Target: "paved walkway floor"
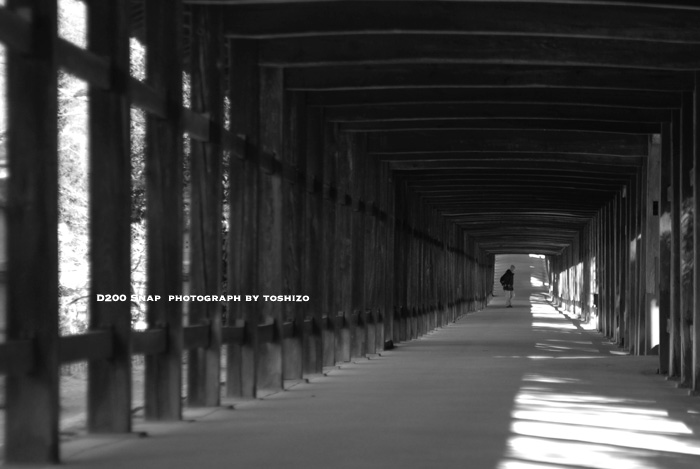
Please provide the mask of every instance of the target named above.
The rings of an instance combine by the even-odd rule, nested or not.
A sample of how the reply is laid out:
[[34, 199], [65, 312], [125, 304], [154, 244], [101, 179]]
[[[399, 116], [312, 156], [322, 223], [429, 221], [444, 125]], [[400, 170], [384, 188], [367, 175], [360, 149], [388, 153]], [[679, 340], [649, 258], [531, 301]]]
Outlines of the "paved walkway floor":
[[545, 301], [540, 259], [517, 258], [515, 308], [505, 309], [500, 292], [488, 307], [414, 341], [398, 344], [396, 349], [336, 367], [326, 374], [265, 398], [236, 404], [234, 410], [223, 408], [187, 412], [194, 421], [165, 424], [138, 424], [136, 430], [148, 432], [148, 437], [84, 437], [63, 444], [64, 468], [98, 467], [102, 469], [198, 468], [333, 469], [409, 468], [530, 469], [534, 468], [687, 469], [700, 467], [700, 401], [656, 374], [657, 357], [629, 357], [598, 334], [558, 311]]

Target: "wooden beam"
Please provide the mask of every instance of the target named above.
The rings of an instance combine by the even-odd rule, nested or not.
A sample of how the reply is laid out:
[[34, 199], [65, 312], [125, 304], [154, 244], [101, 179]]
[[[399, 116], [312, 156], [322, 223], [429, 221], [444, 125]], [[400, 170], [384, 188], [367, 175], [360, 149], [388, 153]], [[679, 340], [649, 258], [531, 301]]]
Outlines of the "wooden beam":
[[[283, 220], [283, 182], [280, 175], [267, 171], [259, 171], [258, 240], [257, 258], [259, 273], [256, 291], [274, 294], [284, 291], [283, 250], [284, 243]], [[284, 133], [283, 124], [284, 106], [283, 69], [269, 68], [261, 68], [259, 76], [260, 82], [260, 142], [259, 155], [271, 155], [271, 163], [279, 164], [283, 156]], [[283, 349], [280, 341], [274, 340], [258, 343], [257, 379], [258, 393], [276, 392], [283, 389]], [[261, 302], [259, 321], [272, 321], [276, 332], [275, 337], [281, 339], [283, 319], [282, 306], [273, 302]]]
[[[148, 114], [146, 122], [147, 246], [148, 265], [147, 280], [148, 294], [165, 297], [182, 293], [183, 245], [182, 181], [183, 159], [181, 116], [182, 102], [182, 43], [181, 39], [182, 3], [165, 0], [150, 0], [145, 4], [146, 24], [146, 46], [150, 52], [147, 63], [147, 83], [155, 89], [162, 91], [170, 102], [165, 119]], [[148, 302], [147, 319], [149, 328], [164, 328], [167, 335], [167, 350], [163, 353], [146, 356], [145, 401], [145, 415], [147, 420], [180, 420], [182, 408], [181, 390], [182, 386], [182, 304], [178, 302]]]
[[88, 8], [88, 41], [91, 54], [109, 58], [111, 65], [106, 81], [111, 85], [107, 89], [93, 84], [89, 88], [90, 196], [90, 257], [91, 281], [89, 306], [91, 330], [111, 329], [110, 340], [113, 344], [113, 353], [98, 361], [90, 361], [88, 377], [88, 427], [91, 432], [108, 433], [125, 433], [131, 431], [132, 383], [130, 342], [131, 338], [131, 302], [97, 302], [97, 294], [113, 293], [129, 295], [131, 291], [131, 158], [129, 134], [130, 122], [130, 104], [128, 96], [129, 74], [129, 1], [117, 0], [100, 6], [94, 5]]
[[[213, 141], [202, 141], [191, 134], [191, 175], [189, 240], [190, 244], [189, 275], [189, 293], [197, 295], [222, 294], [222, 201], [223, 197], [222, 168], [223, 155], [221, 145]], [[222, 60], [222, 26], [218, 9], [193, 8], [190, 12], [194, 29], [198, 34], [193, 35], [191, 46], [191, 100], [192, 112], [199, 116], [206, 115], [206, 129], [208, 134], [209, 124], [223, 128], [223, 80], [218, 65]], [[200, 346], [193, 349], [187, 342], [187, 327], [184, 336], [184, 347], [190, 349], [188, 360], [188, 404], [194, 406], [216, 406], [220, 405], [221, 373], [221, 345], [222, 309], [219, 302], [194, 302], [189, 305], [189, 326], [207, 329], [203, 334], [206, 339], [199, 342]]]
[[61, 337], [59, 343], [59, 361], [63, 364], [77, 362], [89, 362], [107, 360], [114, 356], [115, 346], [114, 336], [111, 329], [98, 330], [94, 329], [83, 334], [70, 335]]
[[[244, 292], [252, 293], [258, 290], [258, 213], [259, 109], [259, 86], [257, 46], [256, 41], [234, 40], [229, 42], [229, 56], [231, 67], [229, 87], [230, 107], [230, 132], [237, 137], [238, 155], [234, 153], [230, 159], [229, 178], [231, 182], [229, 192], [230, 221], [229, 230], [227, 274], [227, 286], [229, 294], [235, 295]], [[226, 393], [230, 397], [255, 398], [257, 393], [257, 325], [259, 321], [259, 304], [255, 302], [238, 302], [232, 301], [228, 303], [229, 326], [241, 322], [245, 330], [245, 342], [228, 346]]]
[[498, 130], [571, 131], [628, 134], [651, 134], [660, 132], [661, 123], [627, 122], [600, 120], [549, 119], [530, 118], [526, 119], [513, 119], [497, 117], [485, 119], [476, 118], [472, 119], [425, 119], [382, 121], [367, 121], [343, 122], [339, 124], [339, 131], [344, 132], [373, 132], [451, 130], [472, 130], [476, 129], [489, 130]]
[[672, 92], [693, 90], [693, 72], [677, 72], [654, 70], [631, 70], [603, 67], [589, 67], [566, 65], [524, 65], [482, 64], [477, 67], [470, 64], [439, 64], [416, 64], [352, 65], [326, 67], [292, 68], [286, 71], [286, 85], [288, 89], [315, 91], [367, 89], [434, 88], [523, 88], [563, 88], [606, 90], [667, 91]]
[[467, 87], [435, 88], [402, 88], [338, 90], [328, 90], [309, 93], [307, 100], [308, 106], [349, 106], [453, 102], [466, 103], [484, 103], [561, 104], [632, 108], [666, 109], [670, 108], [679, 109], [681, 104], [680, 93], [665, 91], [651, 91], [572, 88], [559, 88], [503, 87], [495, 86], [475, 89]]
[[532, 131], [528, 132], [484, 131], [437, 131], [433, 132], [393, 132], [375, 137], [370, 135], [368, 152], [377, 154], [440, 151], [478, 150], [482, 151], [569, 152], [614, 155], [646, 156], [648, 143], [646, 136], [625, 136], [596, 133], [585, 134], [580, 132], [548, 132]]
[[566, 120], [628, 122], [650, 123], [671, 122], [672, 110], [611, 107], [565, 104], [547, 104], [531, 103], [525, 104], [468, 102], [464, 103], [451, 102], [446, 103], [395, 104], [366, 106], [362, 105], [332, 107], [327, 109], [326, 114], [327, 119], [332, 122], [382, 122], [439, 119], [559, 119]]
[[700, 21], [700, 11], [692, 10], [636, 8], [618, 4], [568, 4], [521, 2], [504, 6], [500, 3], [484, 2], [477, 4], [470, 2], [448, 2], [439, 4], [405, 1], [384, 2], [368, 1], [348, 2], [313, 2], [271, 5], [267, 2], [247, 5], [236, 2], [235, 7], [226, 10], [226, 33], [233, 37], [264, 38], [287, 38], [303, 36], [324, 36], [332, 34], [362, 34], [384, 32], [458, 34], [481, 34], [535, 36], [546, 34], [560, 36], [679, 42], [700, 42], [700, 35], [694, 26]]
[[330, 36], [319, 39], [311, 37], [277, 39], [262, 41], [260, 47], [260, 64], [269, 67], [318, 67], [322, 66], [426, 63], [435, 64], [455, 63], [479, 65], [551, 65], [593, 67], [608, 67], [618, 69], [640, 69], [670, 71], [691, 71], [700, 68], [700, 44], [668, 43], [653, 42], [540, 36], [534, 37], [476, 35], [371, 34], [354, 36]]
[[402, 164], [410, 164], [414, 163], [418, 165], [422, 163], [442, 162], [447, 164], [464, 162], [465, 164], [491, 162], [526, 162], [541, 163], [564, 162], [604, 166], [621, 166], [640, 167], [645, 157], [641, 156], [613, 156], [584, 153], [531, 152], [488, 152], [470, 151], [443, 152], [425, 152], [403, 153], [376, 155], [375, 157], [381, 161], [385, 161], [391, 167]]
[[29, 374], [9, 375], [6, 379], [5, 462], [9, 464], [38, 464], [57, 463], [59, 458], [59, 422], [58, 335], [59, 331], [58, 226], [58, 187], [57, 76], [55, 67], [57, 15], [55, 0], [11, 0], [6, 7], [31, 9], [33, 20], [31, 26], [32, 52], [24, 53], [7, 48], [7, 148], [9, 177], [7, 188], [7, 342], [32, 339], [34, 346], [34, 366]]

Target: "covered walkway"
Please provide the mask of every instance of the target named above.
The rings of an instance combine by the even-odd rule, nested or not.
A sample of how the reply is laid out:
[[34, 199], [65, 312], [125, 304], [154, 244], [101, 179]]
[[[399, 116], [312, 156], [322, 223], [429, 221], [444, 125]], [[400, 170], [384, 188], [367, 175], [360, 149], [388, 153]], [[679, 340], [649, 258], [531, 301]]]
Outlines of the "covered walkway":
[[[289, 462], [310, 467], [585, 467], [643, 468], [698, 467], [696, 425], [700, 379], [700, 88], [700, 4], [695, 0], [0, 0], [2, 103], [0, 130], [0, 375], [4, 380], [4, 461], [9, 464], [59, 464], [92, 467], [289, 467]], [[65, 442], [62, 373], [65, 366], [84, 367], [84, 436]], [[504, 309], [496, 280], [510, 262], [503, 255], [518, 255], [516, 307]], [[81, 133], [80, 144], [63, 145], [67, 130]], [[80, 258], [66, 258], [67, 246], [81, 251]], [[79, 272], [77, 283], [65, 282], [67, 271]], [[65, 327], [80, 313], [82, 328]], [[78, 12], [65, 22], [67, 3]]]
[[226, 401], [235, 408], [188, 410], [183, 423], [136, 423], [135, 430], [148, 432], [148, 437], [83, 437], [64, 444], [64, 467], [137, 468], [291, 468], [446, 468], [513, 469], [539, 468], [560, 469], [587, 468], [607, 469], [696, 468], [700, 466], [700, 403], [657, 374], [658, 358], [629, 356], [589, 326], [553, 307], [547, 300], [546, 289], [536, 282], [543, 279], [543, 261], [525, 256], [503, 256], [503, 264], [516, 263], [518, 296], [512, 309], [503, 308], [503, 296], [494, 298], [487, 308], [460, 318], [454, 323], [391, 350], [326, 369], [324, 375], [288, 384], [286, 390], [255, 401]]

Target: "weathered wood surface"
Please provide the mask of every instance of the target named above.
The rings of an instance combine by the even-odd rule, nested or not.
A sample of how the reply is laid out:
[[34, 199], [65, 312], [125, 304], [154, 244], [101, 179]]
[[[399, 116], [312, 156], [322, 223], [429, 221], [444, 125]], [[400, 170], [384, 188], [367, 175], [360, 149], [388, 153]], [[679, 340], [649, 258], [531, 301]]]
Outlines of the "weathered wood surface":
[[[251, 41], [238, 40], [229, 42], [231, 69], [229, 84], [230, 112], [230, 128], [232, 133], [238, 136], [238, 155], [232, 154], [229, 160], [229, 178], [231, 182], [229, 192], [230, 224], [227, 257], [227, 286], [229, 295], [258, 294], [258, 217], [257, 212], [258, 208], [259, 92], [259, 80], [257, 66], [257, 44]], [[257, 356], [259, 303], [255, 302], [240, 302], [232, 301], [227, 304], [228, 325], [232, 326], [238, 322], [244, 324], [246, 341], [241, 344], [232, 344], [227, 349], [226, 395], [232, 397], [255, 398], [257, 393]]]
[[433, 64], [456, 63], [480, 65], [504, 64], [509, 65], [560, 65], [630, 69], [647, 69], [665, 71], [693, 71], [700, 68], [700, 44], [691, 43], [639, 42], [614, 39], [539, 36], [529, 37], [475, 35], [434, 35], [427, 42], [423, 34], [394, 34], [389, 33], [348, 36], [329, 36], [320, 41], [313, 37], [298, 37], [261, 41], [261, 65], [269, 67], [311, 67], [385, 63], [400, 64], [412, 63]]
[[350, 3], [326, 2], [309, 2], [302, 5], [283, 3], [272, 8], [264, 2], [243, 2], [226, 14], [226, 31], [228, 36], [262, 38], [338, 34], [360, 34], [395, 31], [446, 34], [472, 32], [476, 34], [516, 34], [520, 36], [537, 36], [545, 33], [560, 36], [613, 38], [633, 40], [683, 42], [700, 43], [700, 34], [694, 28], [700, 20], [700, 11], [674, 8], [670, 5], [657, 2], [657, 8], [629, 8], [622, 4], [608, 5], [590, 2], [559, 4], [548, 2], [519, 2], [506, 9], [496, 2], [482, 2], [476, 6], [473, 2], [443, 2], [439, 5], [423, 2], [402, 1], [394, 2], [356, 1]]
[[[221, 145], [217, 142], [200, 142], [191, 135], [190, 215], [189, 234], [190, 251], [189, 268], [189, 293], [196, 295], [222, 295], [222, 201], [223, 197]], [[208, 120], [223, 128], [223, 83], [221, 71], [217, 65], [223, 59], [222, 42], [222, 24], [216, 10], [195, 9], [191, 11], [193, 26], [198, 33], [193, 36], [191, 48], [191, 108], [196, 115], [207, 114]], [[222, 309], [218, 302], [194, 302], [189, 304], [189, 327], [184, 330], [184, 347], [190, 349], [187, 339], [187, 331], [198, 326], [204, 330], [200, 346], [191, 350], [188, 355], [188, 404], [194, 406], [217, 406], [220, 402], [220, 381]]]
[[[146, 68], [148, 85], [163, 91], [171, 103], [167, 108], [167, 116], [163, 118], [148, 115], [146, 121], [146, 177], [147, 197], [146, 216], [148, 228], [147, 233], [147, 291], [149, 295], [176, 295], [182, 292], [183, 226], [182, 176], [183, 164], [182, 132], [180, 114], [182, 107], [182, 43], [181, 39], [182, 5], [164, 0], [152, 0], [146, 3], [146, 19], [147, 25], [146, 46], [162, 53], [149, 55]], [[177, 420], [181, 418], [182, 407], [181, 396], [182, 372], [181, 360], [182, 352], [182, 303], [160, 301], [148, 303], [147, 322], [149, 327], [166, 328], [167, 348], [162, 354], [146, 356], [145, 401], [145, 416], [151, 420]]]
[[[256, 291], [277, 294], [284, 293], [284, 260], [286, 256], [284, 249], [284, 213], [283, 182], [282, 175], [268, 170], [258, 172], [259, 195], [258, 204], [258, 278]], [[260, 140], [259, 155], [268, 154], [276, 161], [281, 161], [283, 157], [284, 130], [283, 125], [284, 108], [283, 69], [260, 68]], [[263, 342], [259, 343], [257, 349], [257, 373], [256, 380], [258, 393], [267, 393], [283, 389], [283, 356], [281, 340], [281, 329], [284, 318], [280, 306], [272, 302], [261, 302], [259, 306], [259, 321], [275, 321], [276, 337], [281, 341]]]
[[90, 265], [91, 271], [90, 330], [107, 329], [111, 351], [102, 360], [89, 362], [88, 385], [88, 429], [93, 432], [131, 432], [131, 403], [132, 383], [130, 343], [131, 337], [131, 306], [129, 302], [97, 302], [97, 294], [131, 294], [131, 161], [129, 136], [130, 118], [130, 104], [128, 98], [129, 70], [128, 1], [120, 0], [110, 3], [107, 8], [88, 8], [88, 40], [91, 53], [110, 58], [111, 67], [107, 76], [108, 88], [92, 85], [89, 92], [90, 172]]
[[[9, 375], [6, 379], [5, 461], [9, 463], [58, 463], [59, 453], [58, 418], [59, 414], [58, 365], [58, 175], [56, 41], [57, 3], [52, 0], [31, 1], [34, 21], [31, 27], [32, 49], [29, 54], [7, 49], [7, 165], [12, 177], [8, 179], [7, 192], [7, 341], [32, 340], [36, 359], [29, 374]], [[8, 7], [29, 6], [27, 2], [13, 1], [8, 3]]]

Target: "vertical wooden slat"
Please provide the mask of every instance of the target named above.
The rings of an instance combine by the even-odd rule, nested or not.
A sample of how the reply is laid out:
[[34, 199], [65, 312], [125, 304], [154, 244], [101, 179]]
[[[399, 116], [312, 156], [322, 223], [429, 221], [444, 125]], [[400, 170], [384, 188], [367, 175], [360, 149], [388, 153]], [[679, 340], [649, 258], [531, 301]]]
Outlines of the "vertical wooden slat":
[[[351, 227], [350, 304], [350, 310], [360, 318], [364, 317], [365, 307], [364, 289], [365, 273], [365, 260], [364, 256], [365, 244], [365, 215], [360, 204], [365, 201], [364, 188], [366, 178], [365, 135], [352, 133], [345, 136], [349, 139], [348, 152], [348, 157], [351, 163], [349, 187], [353, 200], [350, 216]], [[367, 325], [360, 320], [354, 328], [350, 353], [352, 357], [366, 356], [366, 337]]]
[[[304, 256], [304, 199], [305, 191], [299, 177], [299, 172], [305, 172], [305, 160], [302, 156], [303, 141], [304, 113], [305, 104], [301, 101], [302, 95], [298, 92], [287, 92], [284, 97], [285, 101], [283, 121], [283, 150], [281, 156], [288, 173], [284, 175], [282, 183], [283, 243], [283, 287], [281, 293], [293, 295], [306, 294], [302, 290], [302, 260]], [[284, 302], [280, 305], [283, 310], [284, 321], [295, 321], [295, 336], [283, 339], [284, 359], [284, 379], [301, 379], [303, 375], [303, 344], [306, 333], [303, 326], [306, 304], [299, 302]]]
[[[182, 293], [183, 248], [182, 178], [183, 172], [183, 134], [180, 117], [182, 106], [182, 3], [178, 0], [146, 0], [145, 7], [147, 61], [147, 83], [165, 94], [168, 103], [166, 119], [148, 115], [146, 121], [147, 251], [147, 290], [149, 295], [159, 295], [163, 298]], [[164, 353], [146, 356], [145, 399], [145, 415], [148, 420], [176, 420], [181, 418], [182, 352], [183, 348], [182, 327], [182, 302], [157, 301], [148, 303], [147, 320], [149, 328], [166, 328], [168, 348]]]
[[[282, 293], [284, 284], [283, 271], [283, 182], [281, 173], [272, 174], [269, 168], [259, 172], [258, 237], [258, 261], [259, 271], [257, 291], [273, 295]], [[283, 125], [284, 105], [283, 70], [274, 68], [260, 68], [260, 156], [266, 160], [270, 157], [276, 161], [269, 160], [266, 165], [280, 161], [282, 157], [284, 136]], [[283, 389], [283, 359], [281, 341], [258, 343], [258, 373], [257, 378], [258, 392], [270, 393]], [[282, 337], [282, 326], [283, 320], [281, 303], [263, 301], [260, 305], [260, 322], [274, 320], [278, 338]]]
[[351, 209], [346, 198], [350, 193], [350, 175], [351, 167], [347, 135], [340, 134], [335, 124], [327, 124], [329, 138], [336, 142], [329, 149], [335, 149], [333, 156], [335, 160], [335, 177], [338, 193], [335, 234], [335, 251], [334, 262], [336, 274], [334, 280], [335, 291], [334, 313], [345, 314], [347, 320], [344, 326], [337, 331], [336, 340], [336, 362], [348, 362], [351, 357], [351, 330], [354, 326], [351, 320], [352, 309], [351, 296], [351, 288], [352, 284], [351, 271], [352, 262]]
[[[222, 176], [222, 156], [220, 142], [201, 142], [191, 139], [190, 257], [190, 293], [196, 295], [221, 294], [221, 280], [222, 262], [221, 258]], [[191, 107], [194, 112], [208, 114], [214, 126], [223, 126], [223, 95], [221, 73], [218, 64], [222, 62], [221, 45], [223, 39], [221, 13], [217, 7], [192, 7]], [[188, 404], [194, 406], [217, 406], [220, 402], [221, 309], [219, 302], [194, 302], [189, 305], [189, 325], [206, 324], [211, 329], [208, 347], [190, 350], [188, 360]]]
[[323, 314], [328, 312], [324, 308], [323, 296], [324, 250], [324, 204], [322, 192], [323, 170], [324, 160], [323, 156], [322, 109], [318, 107], [309, 107], [307, 111], [305, 129], [308, 135], [305, 140], [306, 154], [306, 207], [305, 214], [306, 224], [304, 241], [306, 254], [303, 258], [304, 265], [302, 274], [303, 278], [302, 291], [311, 297], [307, 312], [311, 315], [317, 327], [316, 333], [307, 338], [307, 346], [304, 350], [304, 374], [317, 374], [323, 372], [324, 338], [328, 337], [326, 325], [322, 321]]
[[88, 377], [88, 429], [92, 432], [131, 432], [131, 318], [129, 302], [97, 302], [96, 294], [130, 294], [131, 195], [130, 190], [130, 105], [127, 89], [129, 78], [129, 32], [128, 27], [129, 1], [117, 0], [109, 3], [93, 3], [88, 6], [88, 48], [94, 53], [111, 58], [111, 86], [108, 92], [91, 85], [89, 93], [90, 139], [90, 262], [91, 275], [90, 329], [110, 328], [113, 334], [114, 354], [109, 360], [90, 361]]
[[671, 129], [671, 172], [669, 193], [671, 197], [671, 238], [670, 317], [669, 325], [670, 343], [669, 368], [668, 377], [675, 379], [680, 378], [681, 371], [680, 366], [680, 302], [681, 292], [680, 288], [681, 276], [681, 254], [680, 219], [681, 215], [680, 168], [681, 153], [680, 148], [680, 113], [675, 111]]
[[[694, 293], [694, 301], [692, 311], [692, 336], [693, 340], [692, 353], [692, 383], [691, 392], [695, 394], [700, 393], [700, 249], [694, 249], [693, 262], [694, 273], [692, 289]], [[693, 141], [693, 153], [692, 157], [693, 165], [693, 209], [696, 216], [700, 211], [700, 73], [695, 71], [695, 89], [693, 95], [693, 121], [692, 125]], [[700, 246], [700, 224], [695, 217], [693, 225], [694, 238], [693, 243], [694, 247]]]
[[55, 55], [56, 33], [56, 0], [10, 0], [8, 8], [28, 8], [33, 14], [32, 30], [33, 48], [30, 54], [20, 54], [8, 48], [7, 55], [8, 168], [10, 173], [7, 198], [7, 263], [8, 301], [7, 340], [33, 340], [36, 361], [31, 373], [7, 376], [6, 388], [5, 460], [10, 463], [56, 463], [59, 457], [58, 436], [58, 250], [57, 227], [58, 218], [57, 87]]
[[680, 175], [681, 245], [680, 312], [680, 338], [681, 354], [680, 358], [681, 372], [681, 380], [679, 384], [682, 387], [690, 387], [692, 383], [692, 343], [691, 330], [694, 312], [694, 290], [693, 271], [694, 250], [693, 239], [694, 234], [693, 188], [691, 184], [691, 173], [693, 169], [693, 94], [687, 91], [683, 96], [681, 115], [681, 152]]
[[[335, 239], [336, 222], [338, 207], [329, 188], [335, 185], [335, 169], [336, 165], [335, 158], [336, 145], [331, 126], [325, 123], [322, 117], [320, 121], [323, 145], [322, 149], [323, 153], [323, 227], [322, 258], [322, 314], [330, 318], [334, 318], [337, 312], [335, 305], [336, 278], [337, 278]], [[329, 327], [323, 326], [323, 366], [332, 366], [339, 360], [336, 354], [336, 329], [334, 320]]]
[[[257, 41], [236, 39], [230, 41], [230, 60], [231, 64], [229, 89], [230, 103], [230, 128], [232, 133], [244, 141], [245, 155], [232, 155], [230, 160], [229, 229], [227, 268], [227, 286], [229, 295], [263, 295], [258, 289], [258, 261], [257, 257], [258, 243], [258, 189], [259, 95], [258, 53]], [[257, 329], [260, 303], [253, 301], [231, 301], [228, 305], [228, 315], [229, 325], [234, 326], [237, 320], [245, 325], [245, 342], [241, 344], [232, 344], [227, 347], [227, 395], [231, 397], [254, 398], [256, 394], [257, 358], [256, 354], [258, 339]]]

